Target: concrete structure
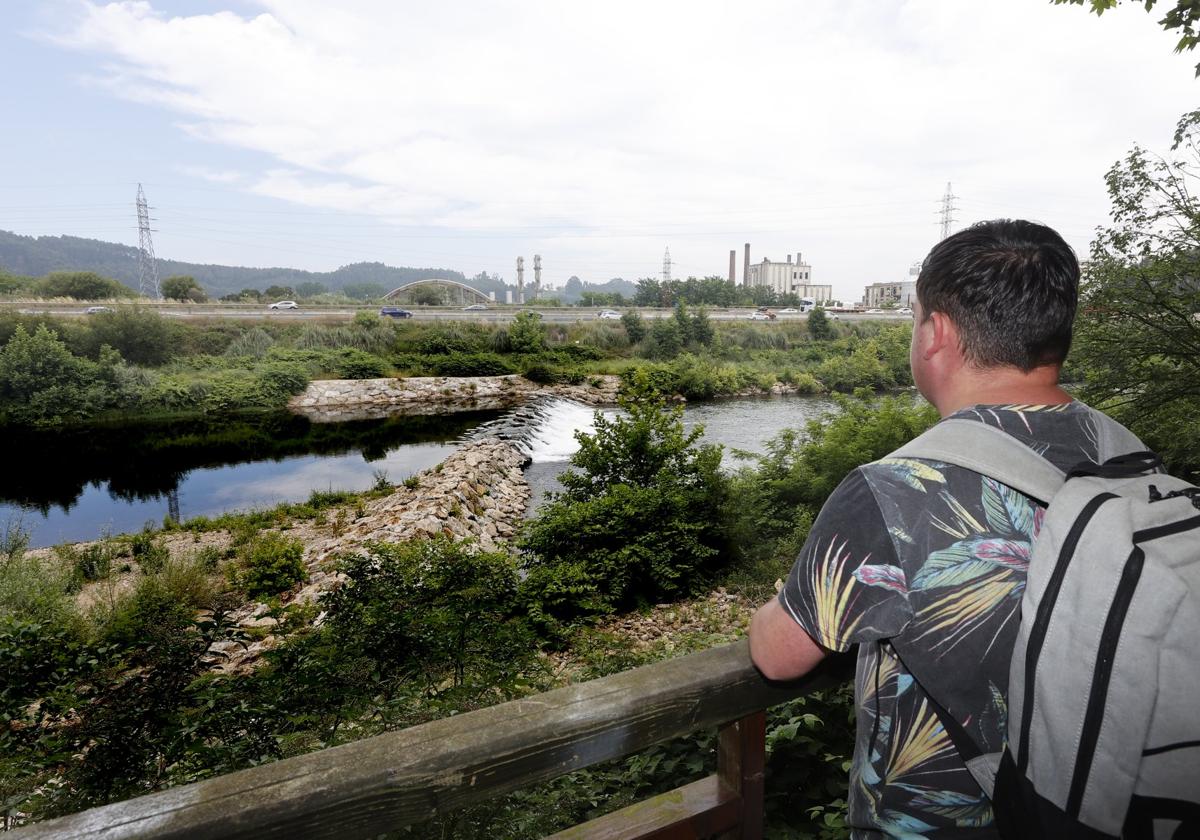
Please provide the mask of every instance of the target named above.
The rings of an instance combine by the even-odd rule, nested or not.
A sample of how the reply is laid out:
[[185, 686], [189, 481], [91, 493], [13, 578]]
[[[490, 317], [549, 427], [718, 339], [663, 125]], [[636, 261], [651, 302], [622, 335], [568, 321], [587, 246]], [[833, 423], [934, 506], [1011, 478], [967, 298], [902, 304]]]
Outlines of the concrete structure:
[[407, 302], [411, 300], [413, 292], [418, 289], [430, 287], [438, 289], [441, 294], [444, 303], [459, 304], [486, 303], [492, 300], [488, 295], [471, 287], [456, 281], [441, 279], [425, 279], [411, 282], [395, 289], [385, 295], [383, 299], [401, 302]]
[[731, 284], [736, 282], [736, 250], [731, 249], [729, 253], [729, 267], [728, 280]]
[[743, 286], [749, 283], [750, 262], [750, 243], [745, 243], [744, 247], [745, 251], [743, 274]]
[[864, 291], [863, 303], [866, 308], [883, 308], [889, 305], [912, 308], [916, 300], [916, 282], [923, 263], [917, 262], [910, 267], [907, 280], [892, 282], [881, 282], [872, 284], [866, 287]]
[[797, 253], [795, 263], [789, 253], [784, 263], [773, 262], [766, 258], [760, 263], [749, 266], [744, 283], [749, 286], [765, 286], [773, 288], [778, 295], [795, 294], [800, 297], [813, 299], [817, 303], [823, 303], [832, 299], [832, 287], [828, 285], [817, 285], [812, 283], [812, 266], [803, 261], [801, 253]]

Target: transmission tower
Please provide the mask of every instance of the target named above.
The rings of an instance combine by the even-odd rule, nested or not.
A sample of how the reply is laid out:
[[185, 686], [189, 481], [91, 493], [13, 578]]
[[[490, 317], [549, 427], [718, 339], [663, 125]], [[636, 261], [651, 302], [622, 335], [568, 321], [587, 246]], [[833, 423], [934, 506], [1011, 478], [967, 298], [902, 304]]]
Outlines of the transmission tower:
[[956, 221], [951, 214], [957, 209], [952, 202], [957, 198], [952, 192], [951, 183], [947, 181], [946, 191], [942, 199], [942, 207], [940, 212], [941, 234], [941, 238], [944, 239], [950, 235], [952, 223]]
[[671, 282], [671, 269], [672, 263], [668, 246], [665, 251], [663, 261], [662, 275], [664, 284]]
[[136, 204], [139, 230], [138, 278], [140, 294], [161, 300], [161, 293], [157, 267], [151, 235], [149, 209], [142, 185], [138, 183]]

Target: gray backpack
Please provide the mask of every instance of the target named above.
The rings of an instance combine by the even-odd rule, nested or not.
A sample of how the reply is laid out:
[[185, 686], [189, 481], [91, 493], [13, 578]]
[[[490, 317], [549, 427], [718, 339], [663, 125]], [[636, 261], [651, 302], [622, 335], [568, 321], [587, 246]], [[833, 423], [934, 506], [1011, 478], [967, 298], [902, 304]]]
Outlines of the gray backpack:
[[[1007, 744], [1002, 753], [985, 754], [944, 708], [937, 708], [945, 730], [992, 802], [1000, 835], [1006, 838], [1200, 838], [1200, 488], [1156, 471], [1160, 460], [1149, 451], [1124, 454], [1100, 464], [1084, 463], [1065, 474], [1019, 441], [1000, 430], [972, 420], [950, 419], [940, 423], [890, 456], [925, 459], [960, 466], [988, 476], [1048, 505], [1042, 527], [1034, 543], [1010, 672]], [[1122, 427], [1103, 417], [1100, 457], [1143, 447]]]

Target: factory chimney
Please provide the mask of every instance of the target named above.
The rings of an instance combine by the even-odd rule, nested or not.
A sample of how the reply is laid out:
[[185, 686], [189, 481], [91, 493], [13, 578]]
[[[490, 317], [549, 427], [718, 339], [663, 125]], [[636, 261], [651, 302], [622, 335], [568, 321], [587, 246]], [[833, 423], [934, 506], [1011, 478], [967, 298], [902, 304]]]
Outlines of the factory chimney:
[[743, 276], [743, 286], [748, 285], [749, 281], [750, 259], [750, 243], [745, 243], [744, 265]]
[[728, 279], [731, 284], [736, 282], [736, 249], [731, 249], [729, 253], [729, 266]]
[[517, 286], [517, 300], [518, 304], [524, 304], [524, 259], [522, 255], [516, 258]]

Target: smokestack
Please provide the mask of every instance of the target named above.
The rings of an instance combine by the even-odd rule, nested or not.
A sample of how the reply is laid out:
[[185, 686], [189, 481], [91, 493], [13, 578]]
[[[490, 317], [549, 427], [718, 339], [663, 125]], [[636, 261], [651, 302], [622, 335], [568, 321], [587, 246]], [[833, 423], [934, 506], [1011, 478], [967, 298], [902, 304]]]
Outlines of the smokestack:
[[534, 254], [534, 274], [535, 278], [534, 283], [534, 292], [533, 296], [535, 300], [539, 297], [541, 285], [541, 272], [542, 268], [540, 255]]
[[729, 272], [728, 279], [731, 284], [736, 282], [735, 270], [736, 268], [736, 249], [731, 249], [729, 253]]
[[516, 263], [517, 281], [518, 292], [517, 293], [517, 304], [522, 304], [525, 302], [524, 297], [524, 257], [517, 257]]
[[786, 262], [789, 266], [792, 262], [792, 259], [790, 254], [788, 254], [786, 258]]
[[748, 285], [749, 281], [750, 257], [750, 243], [745, 243], [744, 265], [743, 276], [743, 285]]
[[802, 256], [801, 252], [797, 252], [796, 257], [796, 263], [800, 265], [803, 261], [802, 260]]

